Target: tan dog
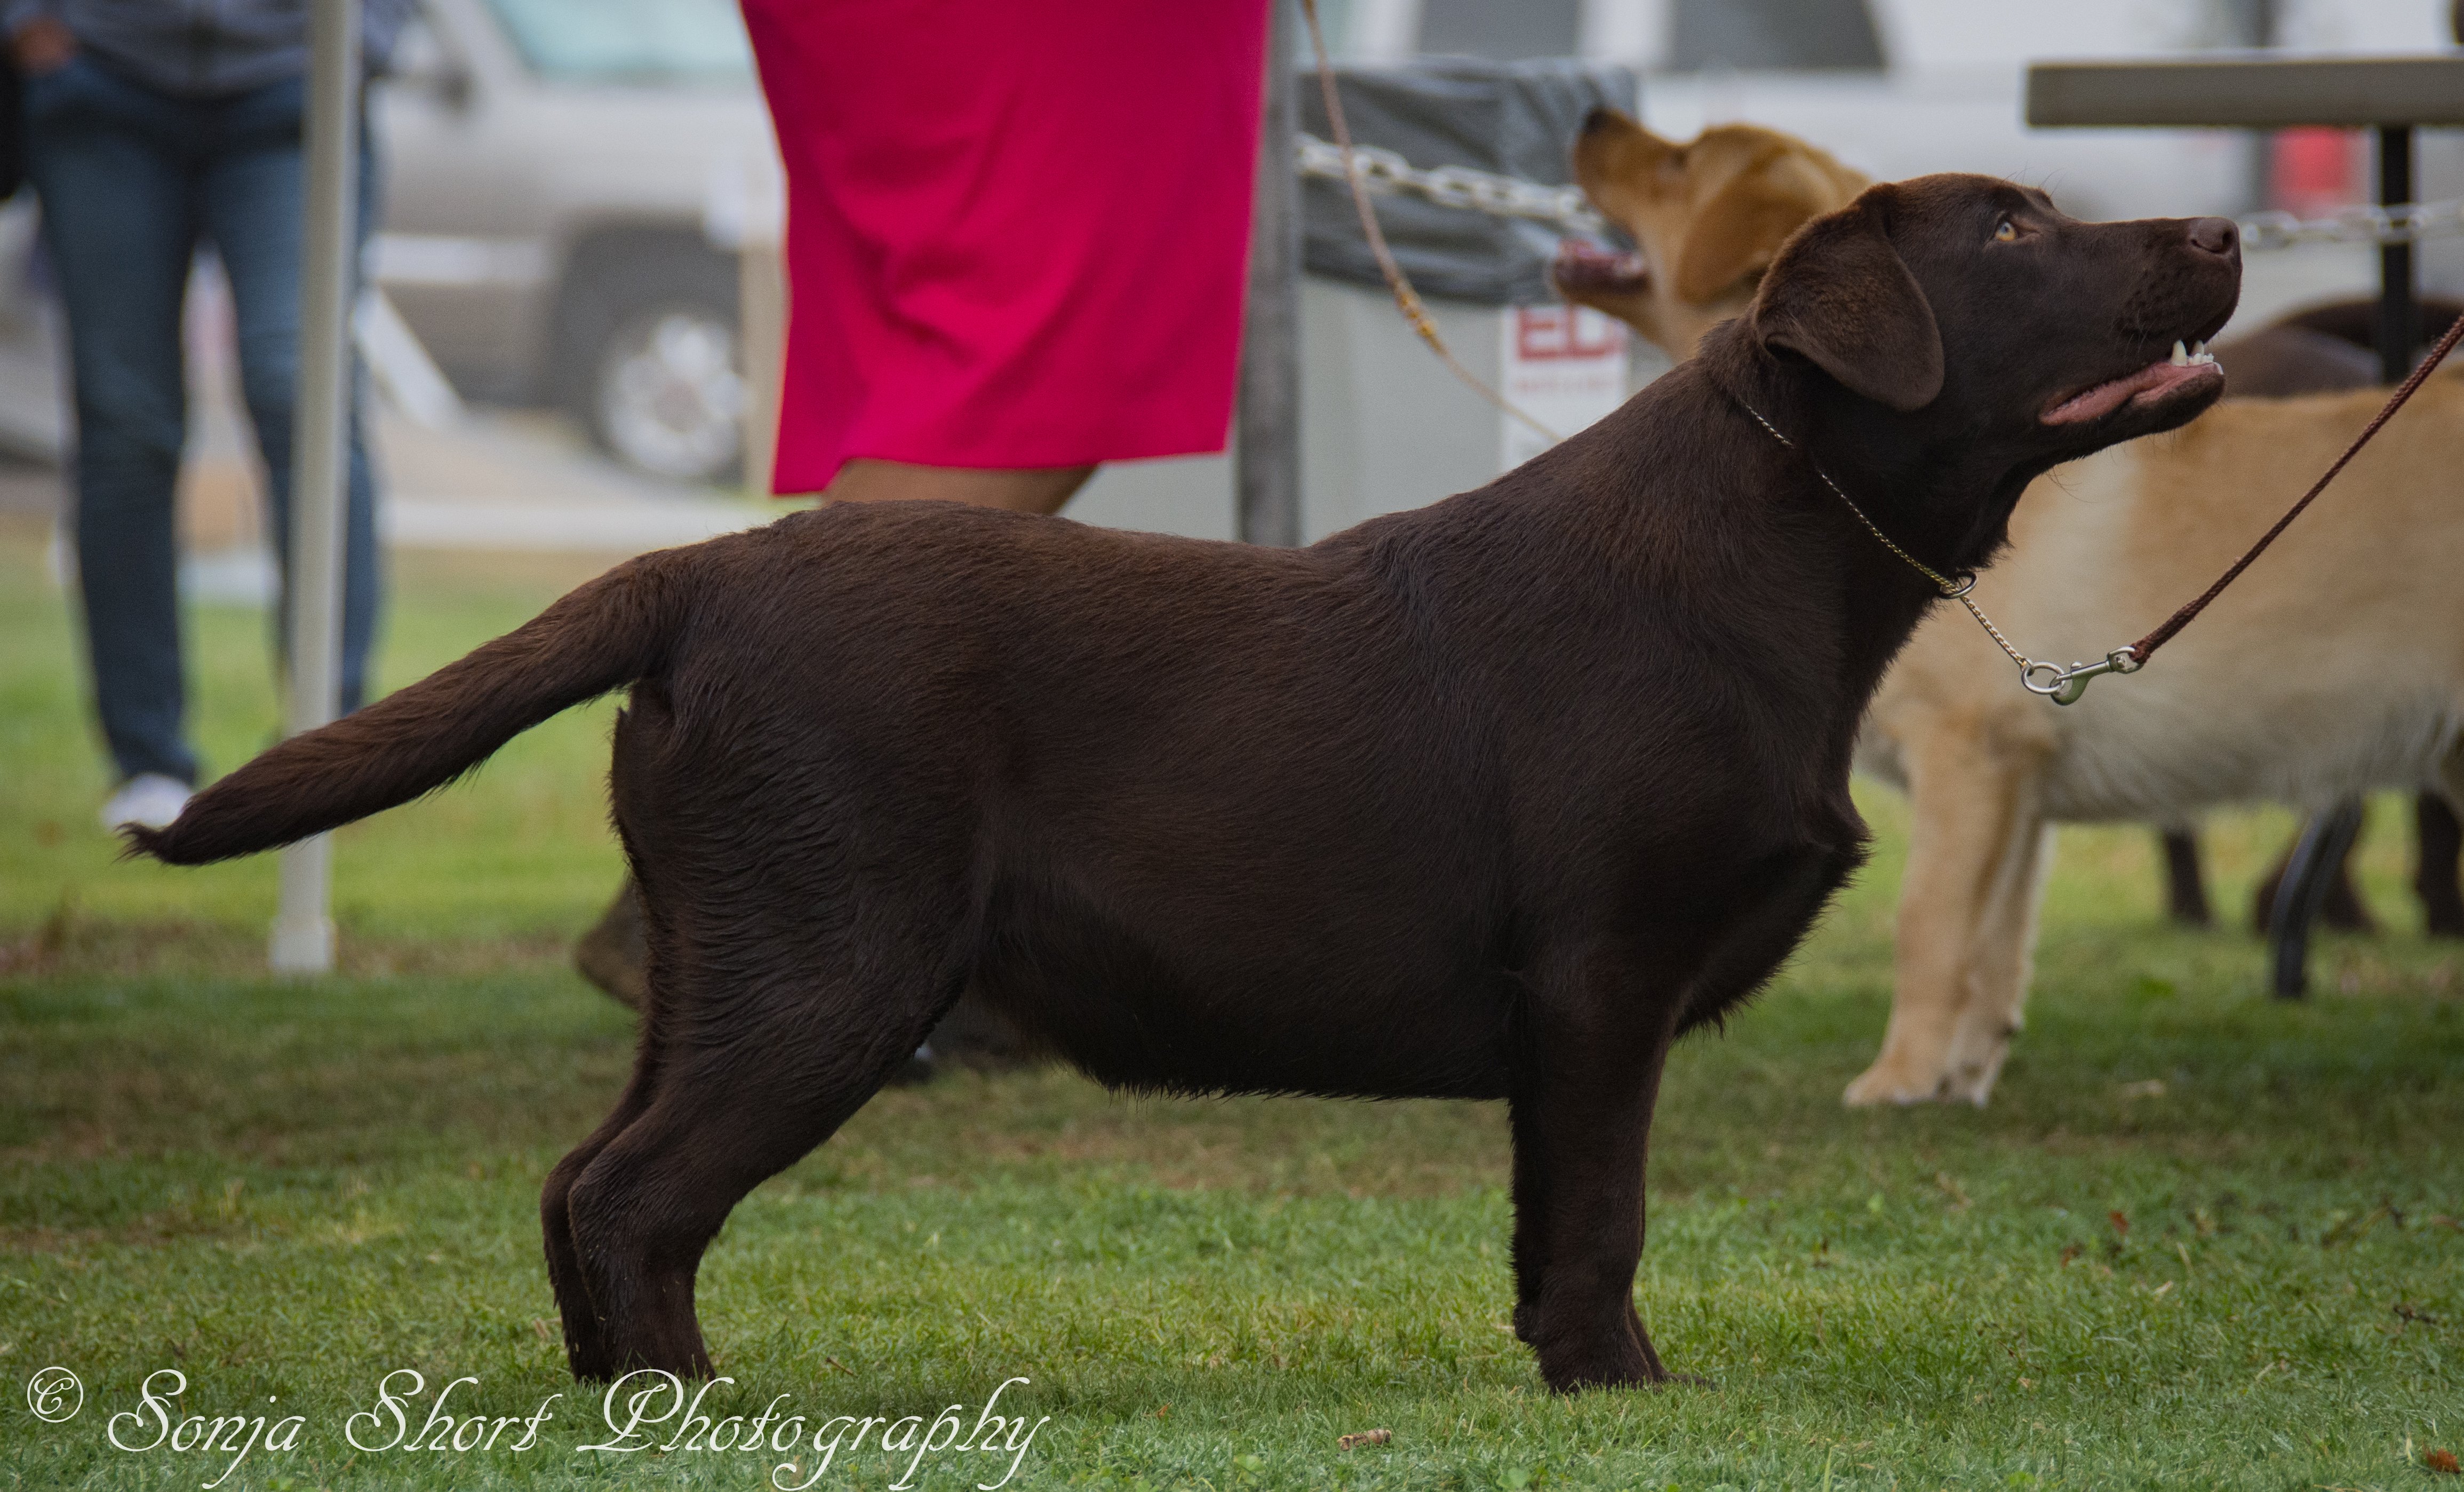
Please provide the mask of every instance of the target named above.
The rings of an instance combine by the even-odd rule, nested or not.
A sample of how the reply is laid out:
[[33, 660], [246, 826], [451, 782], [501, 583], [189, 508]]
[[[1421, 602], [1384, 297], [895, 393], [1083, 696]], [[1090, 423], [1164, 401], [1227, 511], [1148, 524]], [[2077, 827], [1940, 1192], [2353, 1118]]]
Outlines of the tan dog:
[[1594, 206], [1636, 239], [1639, 254], [1604, 256], [1569, 239], [1551, 273], [1566, 297], [1623, 320], [1681, 363], [1693, 356], [1705, 332], [1747, 310], [1759, 279], [1788, 238], [1809, 219], [1845, 206], [1872, 183], [1800, 139], [1755, 125], [1718, 126], [1683, 145], [1661, 139], [1620, 113], [1600, 109], [1592, 115], [1573, 151], [1574, 176]]
[[[2293, 531], [2139, 676], [2100, 681], [2079, 704], [2061, 708], [2020, 690], [2014, 667], [1961, 609], [1939, 607], [1914, 634], [1873, 701], [1859, 743], [1859, 766], [1910, 792], [1915, 822], [1899, 913], [1895, 1002], [1880, 1057], [1845, 1092], [1850, 1104], [1988, 1099], [2020, 1022], [2052, 823], [2132, 818], [2181, 824], [2211, 805], [2263, 799], [2319, 808], [2355, 791], [2432, 785], [2464, 808], [2464, 480], [2454, 431], [2464, 427], [2464, 375], [2435, 377]], [[2097, 657], [2141, 635], [2214, 578], [2362, 429], [2384, 396], [2368, 391], [2228, 402], [2174, 435], [2130, 443], [2040, 479], [2016, 508], [2012, 551], [1978, 586], [1977, 600], [2025, 652], [2064, 662]], [[1756, 275], [1798, 223], [1853, 195], [1863, 181], [1816, 148], [1767, 129], [1727, 125], [1681, 146], [1620, 116], [1594, 118], [1573, 153], [1577, 181], [1640, 248], [1623, 260], [1570, 252], [1556, 272], [1568, 297], [1621, 318], [1682, 360], [1709, 327], [1748, 303]]]
[[[2101, 681], [2067, 709], [2020, 692], [2013, 666], [1962, 611], [1937, 608], [1894, 664], [1866, 719], [1859, 765], [1910, 791], [1915, 828], [1900, 905], [1895, 1002], [1881, 1056], [1846, 1091], [1850, 1103], [1988, 1099], [2020, 1020], [2051, 823], [2108, 819], [2179, 820], [2213, 804], [2265, 800], [2321, 808], [2351, 792], [2431, 784], [2464, 808], [2464, 482], [2455, 432], [2464, 426], [2464, 375], [2435, 376], [2291, 532], [2138, 676]], [[2378, 390], [2224, 403], [2174, 436], [2133, 443], [2049, 475], [2019, 504], [2010, 553], [1976, 590], [1979, 602], [2024, 649], [2045, 658], [2093, 658], [2141, 634], [2208, 585], [2358, 433], [2384, 401]]]

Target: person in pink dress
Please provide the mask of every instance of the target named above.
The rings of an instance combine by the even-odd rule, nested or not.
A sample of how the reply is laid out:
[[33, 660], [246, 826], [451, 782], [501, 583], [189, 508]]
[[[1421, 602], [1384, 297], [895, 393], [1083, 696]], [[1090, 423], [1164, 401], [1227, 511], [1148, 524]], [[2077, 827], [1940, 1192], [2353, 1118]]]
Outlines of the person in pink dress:
[[774, 488], [847, 501], [935, 496], [1050, 513], [1103, 461], [1221, 451], [1227, 436], [1237, 362], [1266, 30], [1264, 0], [742, 0], [786, 171], [789, 316]]
[[[948, 500], [1041, 514], [1056, 513], [1104, 461], [1219, 452], [1227, 442], [1237, 367], [1267, 33], [1265, 0], [740, 0], [786, 171], [788, 323], [772, 488], [839, 501]], [[630, 882], [576, 950], [583, 974], [628, 1005], [642, 1000], [639, 902]]]

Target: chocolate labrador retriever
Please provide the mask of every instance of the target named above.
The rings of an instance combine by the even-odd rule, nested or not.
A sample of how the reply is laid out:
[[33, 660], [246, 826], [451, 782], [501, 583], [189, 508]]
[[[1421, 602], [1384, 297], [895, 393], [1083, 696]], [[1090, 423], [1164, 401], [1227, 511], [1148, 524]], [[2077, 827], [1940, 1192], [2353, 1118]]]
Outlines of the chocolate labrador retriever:
[[1865, 851], [1848, 784], [1851, 745], [1877, 678], [1937, 595], [1824, 485], [1831, 477], [1902, 546], [1948, 573], [1988, 560], [2025, 484], [2056, 463], [2190, 419], [2221, 392], [2212, 368], [2168, 366], [2172, 344], [2214, 335], [2236, 302], [2240, 249], [2224, 219], [2079, 223], [2024, 188], [1970, 175], [1879, 186], [1794, 237], [1743, 318], [1607, 420], [1484, 488], [1288, 551], [1123, 533], [985, 510], [924, 504], [836, 507], [624, 565], [429, 679], [251, 761], [136, 845], [179, 864], [246, 854], [338, 826], [440, 787], [555, 711], [629, 685], [614, 742], [613, 811], [647, 902], [652, 978], [636, 1071], [611, 1116], [551, 1173], [541, 1201], [548, 1262], [575, 1375], [601, 1379], [636, 1366], [708, 1374], [693, 1297], [699, 1258], [739, 1198], [832, 1134], [968, 987], [1106, 1083], [1149, 1090], [1505, 1099], [1513, 1134], [1515, 1327], [1554, 1390], [1666, 1379], [1634, 1308], [1649, 1118], [1670, 1043], [1732, 1011], [1771, 976]]

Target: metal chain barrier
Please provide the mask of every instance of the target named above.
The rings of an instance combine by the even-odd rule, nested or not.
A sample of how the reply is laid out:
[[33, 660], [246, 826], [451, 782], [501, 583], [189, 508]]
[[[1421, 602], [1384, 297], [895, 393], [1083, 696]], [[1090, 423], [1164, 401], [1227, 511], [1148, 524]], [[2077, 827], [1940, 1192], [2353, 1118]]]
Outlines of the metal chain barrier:
[[[1441, 205], [1498, 217], [1542, 222], [1577, 234], [1599, 234], [1607, 224], [1573, 186], [1550, 186], [1462, 167], [1417, 168], [1396, 151], [1358, 144], [1353, 147], [1364, 187], [1374, 194], [1416, 196]], [[2263, 212], [2238, 220], [2246, 250], [2263, 252], [2310, 243], [2408, 244], [2434, 238], [2464, 235], [2464, 199], [2387, 207], [2354, 206], [2322, 217], [2305, 219], [2284, 212]], [[1342, 150], [1334, 144], [1304, 132], [1296, 137], [1295, 164], [1302, 177], [1343, 182], [1347, 176]]]
[[2304, 220], [2285, 212], [2258, 212], [2238, 222], [2246, 249], [2265, 251], [2316, 242], [2365, 243], [2393, 245], [2464, 234], [2464, 199], [2391, 206], [2354, 206], [2323, 217]]
[[[1331, 150], [1353, 202], [1362, 233], [1400, 313], [1449, 371], [1501, 412], [1531, 429], [1553, 446], [1562, 438], [1462, 363], [1447, 345], [1438, 325], [1386, 241], [1374, 208], [1358, 147], [1351, 135], [1315, 0], [1301, 0], [1321, 96], [1335, 141], [1325, 148]], [[1488, 177], [1516, 187], [1528, 185], [1500, 177]], [[1400, 157], [1386, 152], [1394, 163], [1402, 165]]]
[[[1595, 234], [1606, 228], [1605, 220], [1588, 206], [1578, 187], [1552, 187], [1466, 167], [1417, 168], [1396, 151], [1355, 143], [1353, 152], [1364, 187], [1375, 195], [1414, 195], [1441, 205], [1496, 216], [1548, 223], [1574, 233]], [[1348, 176], [1340, 145], [1302, 132], [1296, 136], [1296, 167], [1303, 177], [1342, 182]]]

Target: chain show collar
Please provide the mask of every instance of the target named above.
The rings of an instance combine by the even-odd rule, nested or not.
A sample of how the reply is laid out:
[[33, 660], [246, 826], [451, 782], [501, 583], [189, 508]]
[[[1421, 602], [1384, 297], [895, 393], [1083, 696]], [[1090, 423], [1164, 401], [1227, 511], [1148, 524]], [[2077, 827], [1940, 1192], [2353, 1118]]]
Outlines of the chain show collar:
[[2145, 662], [2141, 655], [2128, 645], [2112, 651], [2101, 662], [2062, 665], [2035, 659], [2021, 653], [1971, 598], [1977, 576], [1969, 569], [1947, 576], [1924, 563], [1890, 538], [1813, 458], [1786, 436], [1752, 405], [1738, 397], [1735, 401], [1783, 447], [1798, 455], [1817, 478], [1881, 546], [1931, 584], [1942, 597], [1959, 601], [1999, 648], [2018, 666], [2023, 688], [2066, 706], [2080, 698], [2094, 676], [2135, 673]]

